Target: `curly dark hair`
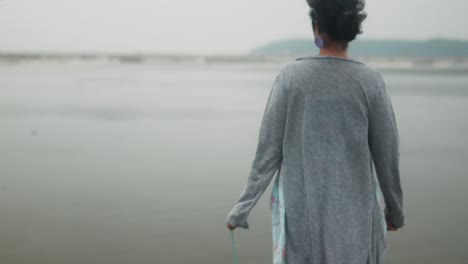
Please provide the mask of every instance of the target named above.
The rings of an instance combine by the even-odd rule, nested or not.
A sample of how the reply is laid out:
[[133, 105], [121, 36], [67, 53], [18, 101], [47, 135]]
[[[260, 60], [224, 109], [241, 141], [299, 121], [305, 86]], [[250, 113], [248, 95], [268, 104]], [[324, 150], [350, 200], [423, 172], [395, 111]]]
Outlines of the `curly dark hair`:
[[367, 15], [364, 11], [365, 0], [306, 0], [310, 8], [309, 15], [312, 21], [313, 28], [315, 31], [315, 22], [317, 23], [319, 32], [324, 32], [333, 40], [341, 42], [349, 42], [355, 39], [357, 35], [363, 33], [361, 29], [361, 23], [366, 19]]

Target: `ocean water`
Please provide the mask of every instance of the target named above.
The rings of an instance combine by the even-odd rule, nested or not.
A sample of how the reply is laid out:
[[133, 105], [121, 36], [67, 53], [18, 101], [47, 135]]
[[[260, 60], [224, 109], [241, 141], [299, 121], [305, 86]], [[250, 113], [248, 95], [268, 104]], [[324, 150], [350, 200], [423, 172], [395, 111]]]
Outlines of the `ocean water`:
[[[169, 263], [212, 264], [232, 263], [230, 235], [224, 221], [244, 187], [254, 156], [262, 114], [275, 76], [282, 65], [278, 63], [153, 63], [67, 62], [40, 61], [23, 63], [1, 63], [0, 69], [0, 264], [40, 264]], [[468, 75], [459, 73], [383, 71], [398, 122], [401, 144], [400, 159], [406, 226], [396, 232], [389, 232], [387, 263], [415, 264], [468, 263], [468, 191]], [[271, 263], [272, 251], [270, 214], [268, 206], [272, 183], [249, 216], [250, 230], [236, 229], [235, 234], [240, 264]]]

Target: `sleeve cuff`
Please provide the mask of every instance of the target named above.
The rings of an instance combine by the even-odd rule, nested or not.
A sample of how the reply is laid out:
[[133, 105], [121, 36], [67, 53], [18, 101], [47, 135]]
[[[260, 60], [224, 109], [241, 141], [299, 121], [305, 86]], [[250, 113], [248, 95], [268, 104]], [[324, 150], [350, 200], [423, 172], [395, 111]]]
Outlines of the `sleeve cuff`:
[[234, 219], [230, 217], [229, 216], [226, 220], [226, 222], [232, 226], [237, 227], [239, 227], [245, 229], [249, 229], [249, 225], [248, 221], [244, 221], [244, 222], [237, 221]]
[[386, 217], [387, 221], [391, 221], [390, 222], [394, 227], [399, 228], [403, 227], [405, 225], [403, 213], [397, 214], [396, 213], [391, 211], [390, 208], [386, 207]]

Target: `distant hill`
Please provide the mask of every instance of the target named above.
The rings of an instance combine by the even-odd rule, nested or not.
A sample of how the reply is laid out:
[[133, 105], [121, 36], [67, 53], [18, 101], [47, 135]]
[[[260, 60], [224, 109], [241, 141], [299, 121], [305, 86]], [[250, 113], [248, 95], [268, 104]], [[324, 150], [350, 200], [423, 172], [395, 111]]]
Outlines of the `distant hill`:
[[[350, 43], [349, 52], [351, 56], [376, 57], [449, 57], [468, 56], [468, 41], [441, 39], [435, 39], [424, 41], [396, 40], [376, 40], [358, 39]], [[311, 39], [293, 39], [278, 41], [253, 49], [249, 54], [258, 55], [298, 56], [314, 54], [318, 53], [318, 49], [314, 44], [313, 36]]]

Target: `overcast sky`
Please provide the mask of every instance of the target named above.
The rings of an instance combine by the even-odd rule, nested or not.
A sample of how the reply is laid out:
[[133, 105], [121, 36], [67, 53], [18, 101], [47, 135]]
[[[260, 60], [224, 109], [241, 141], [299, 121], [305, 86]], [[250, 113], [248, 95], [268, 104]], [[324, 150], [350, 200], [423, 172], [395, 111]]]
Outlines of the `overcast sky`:
[[[0, 51], [31, 51], [136, 52], [225, 54], [230, 53], [240, 54], [248, 52], [253, 48], [272, 41], [289, 38], [313, 38], [312, 31], [307, 13], [308, 7], [305, 0], [136, 0], [0, 0]], [[367, 0], [366, 5], [368, 18], [363, 25], [364, 34], [360, 38], [393, 38], [424, 39], [438, 37], [461, 39], [468, 39], [467, 0]]]

